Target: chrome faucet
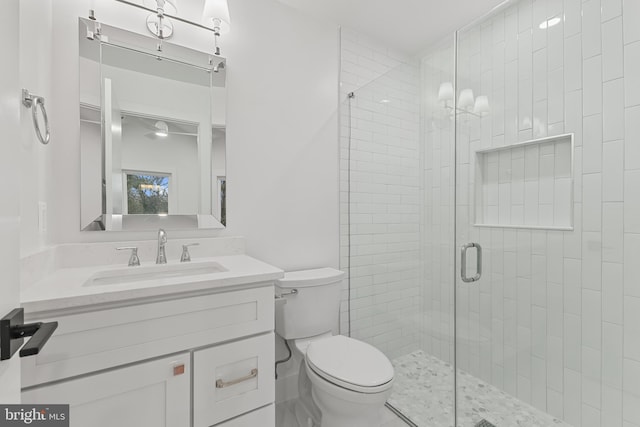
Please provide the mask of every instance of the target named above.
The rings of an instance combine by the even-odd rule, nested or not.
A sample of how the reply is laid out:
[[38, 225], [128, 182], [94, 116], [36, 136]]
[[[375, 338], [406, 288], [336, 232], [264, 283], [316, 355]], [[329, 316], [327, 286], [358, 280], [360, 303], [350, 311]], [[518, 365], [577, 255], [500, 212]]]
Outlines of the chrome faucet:
[[157, 251], [156, 264], [166, 264], [167, 262], [165, 248], [167, 241], [167, 236], [165, 230], [159, 228], [158, 233], [158, 247]]

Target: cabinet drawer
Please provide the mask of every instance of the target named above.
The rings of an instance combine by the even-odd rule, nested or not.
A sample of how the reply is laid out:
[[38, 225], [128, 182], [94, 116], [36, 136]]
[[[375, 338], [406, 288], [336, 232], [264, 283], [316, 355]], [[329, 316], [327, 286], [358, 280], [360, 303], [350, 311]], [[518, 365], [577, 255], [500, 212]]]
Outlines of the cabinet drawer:
[[151, 426], [184, 427], [190, 424], [190, 354], [186, 353], [68, 381], [27, 390], [22, 393], [22, 404], [70, 404], [70, 427], [132, 427]]
[[22, 387], [29, 387], [156, 357], [166, 354], [175, 353], [273, 330], [273, 286], [213, 294], [61, 316], [39, 321], [58, 321], [59, 326], [40, 354], [22, 360]]
[[261, 336], [201, 350], [194, 352], [194, 379], [193, 383], [194, 397], [193, 405], [194, 411], [194, 427], [208, 427], [273, 402], [275, 398], [274, 365], [274, 334], [270, 333]]
[[272, 403], [271, 405], [222, 423], [215, 427], [254, 427], [258, 426], [263, 427], [275, 427], [275, 407]]

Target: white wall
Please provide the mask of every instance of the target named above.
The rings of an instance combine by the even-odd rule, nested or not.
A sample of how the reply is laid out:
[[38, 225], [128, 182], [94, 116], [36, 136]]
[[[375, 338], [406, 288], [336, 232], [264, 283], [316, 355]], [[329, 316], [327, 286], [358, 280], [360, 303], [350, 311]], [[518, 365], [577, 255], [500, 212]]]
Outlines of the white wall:
[[[228, 180], [228, 229], [221, 231], [195, 231], [172, 232], [168, 238], [228, 235], [240, 235], [247, 238], [247, 253], [288, 270], [328, 265], [338, 267], [338, 155], [337, 122], [338, 41], [336, 28], [304, 16], [272, 0], [231, 1], [229, 6], [233, 22], [232, 33], [222, 39], [223, 52], [228, 58], [227, 142]], [[51, 69], [51, 81], [33, 89], [48, 95], [47, 103], [52, 129], [52, 142], [46, 149], [45, 159], [51, 162], [51, 171], [36, 166], [37, 154], [26, 155], [23, 161], [37, 178], [29, 178], [35, 193], [49, 197], [49, 233], [46, 240], [38, 234], [33, 212], [37, 212], [37, 196], [31, 196], [23, 204], [25, 242], [23, 253], [35, 251], [49, 243], [152, 239], [156, 235], [150, 232], [80, 233], [80, 142], [79, 137], [77, 17], [86, 15], [87, 3], [80, 0], [47, 1], [43, 12], [39, 9], [24, 16], [25, 46], [21, 52], [25, 62], [38, 57], [44, 64], [43, 70]], [[112, 1], [97, 0], [95, 7], [98, 18], [109, 24], [143, 32], [145, 13]], [[211, 34], [177, 24], [174, 42], [202, 50], [211, 50]], [[37, 45], [46, 51], [50, 39], [55, 47], [50, 62], [26, 46]], [[53, 31], [30, 31], [34, 17], [45, 20], [45, 27]], [[47, 9], [52, 8], [50, 21], [46, 16]], [[37, 72], [37, 78], [46, 78]]]
[[[40, 143], [35, 134], [30, 110], [21, 106], [21, 127], [20, 177], [23, 187], [20, 203], [21, 225], [21, 254], [28, 254], [47, 244], [48, 240], [47, 232], [39, 232], [38, 203], [50, 201], [50, 195], [46, 187], [56, 185], [50, 181], [52, 166], [51, 146], [45, 146]], [[52, 108], [52, 52], [51, 33], [52, 29], [51, 14], [51, 1], [47, 0], [39, 2], [20, 0], [19, 40], [20, 52], [20, 87], [45, 98], [45, 105], [51, 122]]]
[[271, 0], [233, 1], [229, 3], [234, 35], [226, 50], [229, 56], [228, 79], [227, 150], [228, 232], [247, 237], [247, 252], [287, 270], [321, 266], [338, 267], [338, 131], [337, 127], [338, 33], [334, 26], [313, 20]]

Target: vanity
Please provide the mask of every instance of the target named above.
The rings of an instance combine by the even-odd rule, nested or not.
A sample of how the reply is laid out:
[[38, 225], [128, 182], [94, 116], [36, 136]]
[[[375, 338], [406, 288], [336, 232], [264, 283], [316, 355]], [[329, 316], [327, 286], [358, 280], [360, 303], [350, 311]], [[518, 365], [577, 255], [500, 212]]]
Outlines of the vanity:
[[[39, 355], [22, 358], [23, 403], [71, 404], [71, 426], [135, 426], [202, 427], [215, 426], [234, 427], [275, 426], [274, 345], [274, 280], [283, 276], [283, 271], [240, 253], [228, 255], [196, 258], [187, 263], [179, 263], [172, 253], [168, 264], [155, 266], [151, 261], [138, 267], [128, 267], [124, 264], [83, 266], [79, 265], [56, 269], [26, 289], [22, 297], [27, 321], [58, 321], [58, 328]], [[97, 251], [116, 251], [107, 244], [99, 244]], [[143, 255], [152, 250], [142, 248]]]

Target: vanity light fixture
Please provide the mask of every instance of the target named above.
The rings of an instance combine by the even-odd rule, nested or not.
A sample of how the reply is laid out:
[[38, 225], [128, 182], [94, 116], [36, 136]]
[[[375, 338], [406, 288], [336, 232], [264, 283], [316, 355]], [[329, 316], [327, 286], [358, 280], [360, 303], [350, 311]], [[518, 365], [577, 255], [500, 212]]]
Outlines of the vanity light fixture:
[[167, 14], [173, 16], [177, 15], [177, 8], [174, 2], [169, 0], [145, 0], [144, 5], [151, 9], [155, 9], [156, 13], [149, 14], [146, 20], [147, 29], [160, 40], [168, 39], [172, 37], [174, 32], [173, 22], [165, 16]]
[[[218, 73], [221, 69], [225, 69], [225, 63], [224, 61], [220, 61], [218, 64], [213, 67], [213, 71], [214, 73]], [[211, 59], [210, 62], [212, 63]]]
[[95, 0], [90, 0], [88, 1], [89, 11], [88, 18], [93, 21], [96, 21], [95, 12]]
[[[215, 54], [220, 56], [220, 49], [218, 45], [218, 37], [230, 30], [230, 20], [228, 6], [226, 0], [206, 0], [203, 16], [206, 25], [177, 16], [176, 0], [145, 0], [145, 5], [141, 4], [135, 0], [114, 0], [116, 1], [134, 7], [151, 12], [147, 19], [147, 29], [159, 39], [156, 50], [162, 52], [162, 41], [169, 38], [173, 35], [174, 31], [172, 20], [179, 21], [214, 33], [215, 41]], [[95, 14], [91, 8], [89, 18], [95, 20]], [[153, 4], [150, 8], [147, 3]]]
[[96, 20], [95, 13], [94, 9], [90, 9], [88, 17], [93, 23], [93, 28], [90, 28], [87, 23], [86, 30], [86, 38], [92, 41], [96, 39], [96, 38], [100, 40], [102, 35], [101, 27], [101, 23]]
[[220, 55], [220, 48], [218, 44], [218, 38], [223, 34], [230, 32], [230, 18], [227, 0], [206, 0], [205, 3], [203, 13], [203, 18], [205, 25], [212, 26], [214, 34], [215, 55]]
[[165, 0], [161, 1], [157, 0], [144, 0], [143, 4], [148, 8], [155, 9], [162, 8], [165, 14], [172, 15], [177, 15], [177, 4], [176, 0]]

